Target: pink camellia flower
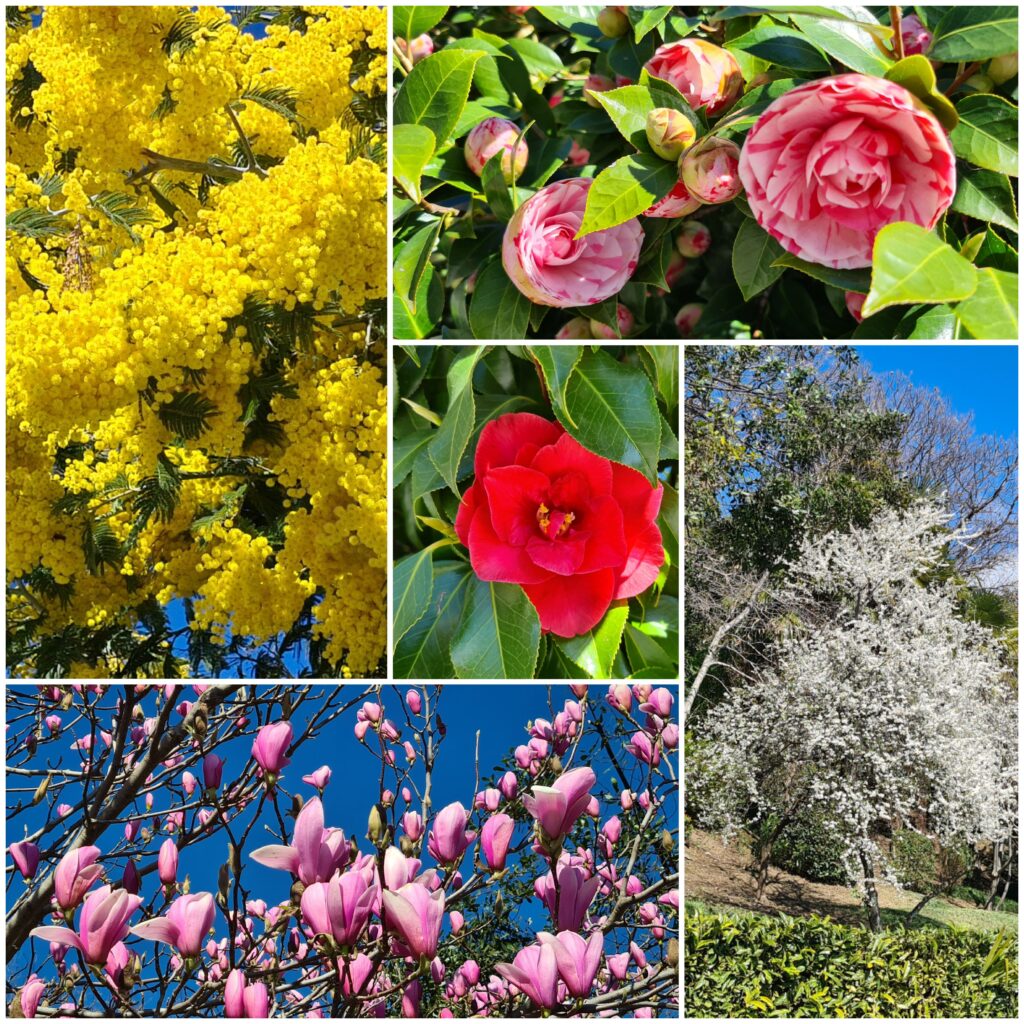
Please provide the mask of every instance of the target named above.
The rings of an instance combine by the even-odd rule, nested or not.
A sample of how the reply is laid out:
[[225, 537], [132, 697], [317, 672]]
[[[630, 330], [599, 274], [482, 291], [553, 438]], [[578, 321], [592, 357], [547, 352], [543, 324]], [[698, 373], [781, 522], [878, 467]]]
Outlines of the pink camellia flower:
[[542, 932], [537, 936], [543, 944], [553, 948], [559, 973], [571, 995], [582, 999], [590, 994], [603, 954], [604, 934], [596, 930], [587, 941], [575, 931], [562, 930], [555, 936]]
[[334, 873], [346, 864], [349, 856], [349, 850], [342, 829], [325, 829], [323, 807], [319, 798], [315, 797], [305, 803], [297, 817], [291, 846], [269, 845], [256, 850], [250, 856], [256, 862], [273, 869], [289, 871], [306, 885], [328, 880]]
[[266, 1019], [269, 1011], [269, 997], [266, 985], [261, 982], [247, 984], [243, 972], [237, 968], [229, 973], [224, 992], [224, 1005], [225, 1017], [233, 1019]]
[[[669, 262], [665, 272], [665, 282], [670, 290], [674, 288], [680, 281], [689, 262], [677, 252], [673, 250], [670, 255]], [[662, 290], [662, 294], [667, 294], [667, 291]]]
[[414, 689], [409, 689], [405, 695], [405, 699], [407, 706], [412, 714], [419, 715], [422, 707], [422, 701], [420, 693]]
[[674, 322], [680, 337], [686, 338], [692, 337], [704, 310], [703, 303], [686, 303], [679, 309], [674, 318]]
[[26, 881], [34, 877], [38, 868], [40, 854], [37, 844], [24, 840], [10, 844], [9, 852], [18, 870]]
[[570, 319], [556, 332], [555, 338], [559, 340], [573, 340], [592, 339], [591, 322], [588, 318], [576, 316]]
[[870, 266], [875, 237], [885, 225], [904, 220], [931, 230], [952, 201], [956, 186], [955, 160], [951, 145], [936, 117], [901, 85], [881, 78], [852, 73], [819, 79], [793, 89], [776, 99], [761, 115], [746, 137], [738, 170], [756, 221], [792, 255], [840, 270]]
[[676, 219], [689, 215], [699, 209], [702, 204], [700, 200], [690, 194], [684, 183], [680, 180], [665, 197], [657, 201], [643, 212], [643, 216], [659, 218]]
[[460, 862], [466, 850], [477, 834], [467, 830], [468, 814], [461, 803], [456, 802], [446, 806], [435, 818], [428, 842], [428, 851], [441, 865], [456, 865]]
[[378, 887], [368, 882], [366, 876], [359, 870], [351, 870], [326, 882], [320, 882], [309, 885], [303, 891], [300, 904], [303, 918], [316, 934], [328, 935], [340, 946], [353, 947], [367, 924], [378, 893]]
[[215, 754], [211, 753], [205, 756], [203, 764], [204, 787], [209, 790], [215, 790], [219, 788], [221, 784], [224, 764], [224, 760]]
[[[558, 424], [529, 413], [509, 413], [489, 422], [482, 430], [475, 454], [475, 483], [465, 491], [454, 526], [460, 540], [468, 547], [472, 566], [478, 578], [520, 584], [539, 615], [541, 629], [568, 638], [585, 632], [600, 622], [613, 601], [638, 594], [654, 583], [665, 555], [656, 521], [664, 488], [653, 487], [640, 472], [590, 453]], [[516, 748], [517, 763], [528, 769], [535, 755], [545, 757], [548, 743], [534, 738], [526, 749]]]
[[332, 772], [329, 766], [323, 765], [311, 774], [302, 777], [302, 781], [316, 788], [321, 791], [325, 789], [331, 778]]
[[930, 48], [933, 38], [932, 33], [927, 30], [916, 14], [909, 14], [901, 18], [900, 32], [905, 56], [924, 54]]
[[692, 121], [684, 114], [677, 110], [663, 107], [654, 109], [647, 113], [646, 126], [646, 134], [649, 145], [655, 154], [666, 160], [676, 161], [686, 149], [693, 144], [696, 138], [696, 130]]
[[633, 735], [630, 743], [625, 744], [625, 749], [640, 761], [653, 766], [660, 764], [661, 758], [659, 746], [644, 732], [638, 732]]
[[514, 828], [514, 820], [504, 813], [498, 813], [488, 818], [481, 831], [481, 846], [488, 869], [492, 873], [504, 870], [508, 849], [511, 841]]
[[401, 887], [395, 892], [387, 891], [383, 892], [383, 906], [387, 926], [395, 932], [412, 955], [421, 958], [432, 959], [436, 954], [445, 905], [445, 897], [442, 888], [432, 892], [415, 881]]
[[19, 1000], [23, 1018], [34, 1018], [43, 993], [47, 984], [33, 974], [21, 988]]
[[290, 759], [286, 757], [286, 752], [293, 739], [293, 731], [291, 723], [287, 721], [279, 721], [261, 727], [253, 744], [252, 755], [266, 775], [276, 778], [283, 768], [290, 764]]
[[166, 886], [172, 886], [176, 884], [179, 856], [178, 848], [173, 839], [168, 838], [162, 843], [158, 856], [158, 875], [161, 882]]
[[704, 254], [710, 246], [711, 240], [711, 235], [707, 226], [699, 221], [691, 220], [683, 223], [676, 238], [676, 247], [680, 255], [687, 258], [697, 258]]
[[713, 116], [733, 103], [742, 91], [743, 79], [740, 67], [731, 53], [702, 39], [687, 38], [661, 45], [644, 67], [650, 75], [668, 82], [678, 90], [694, 110], [704, 108], [709, 116]]
[[499, 783], [498, 787], [504, 797], [508, 800], [513, 800], [517, 794], [518, 790], [518, 781], [514, 772], [510, 771], [506, 771]]
[[590, 767], [581, 767], [562, 774], [551, 787], [533, 786], [530, 795], [524, 795], [522, 801], [525, 808], [539, 823], [544, 834], [551, 840], [559, 841], [571, 832], [576, 822], [585, 811], [590, 799], [590, 791], [596, 782], [596, 775]]
[[708, 137], [687, 151], [680, 160], [680, 177], [686, 187], [694, 197], [708, 204], [720, 204], [735, 198], [743, 190], [739, 174], [740, 149], [735, 143], [714, 137]]
[[58, 904], [63, 911], [73, 910], [82, 900], [88, 890], [103, 873], [103, 867], [96, 862], [100, 854], [99, 848], [94, 846], [85, 846], [68, 852], [57, 866], [54, 877], [55, 895]]
[[77, 949], [88, 964], [103, 966], [113, 947], [128, 934], [128, 920], [143, 902], [141, 898], [122, 889], [113, 890], [105, 884], [87, 896], [80, 912], [78, 933], [67, 927], [44, 926], [33, 929], [30, 934], [48, 941]]
[[584, 148], [574, 139], [571, 145], [570, 151], [567, 158], [567, 162], [572, 166], [577, 167], [581, 167], [590, 162], [591, 152]]
[[619, 292], [636, 270], [644, 235], [636, 217], [619, 225], [576, 238], [593, 178], [581, 177], [555, 182], [544, 187], [520, 205], [506, 228], [502, 250], [503, 265], [512, 282], [529, 300], [542, 305], [564, 307], [593, 305]]
[[495, 964], [495, 971], [525, 994], [536, 1006], [546, 1009], [552, 1009], [558, 1002], [558, 967], [553, 946], [545, 944], [534, 944], [519, 951], [515, 956], [512, 964], [502, 963]]
[[584, 91], [583, 98], [587, 104], [599, 109], [601, 104], [591, 93], [603, 92], [614, 89], [616, 85], [615, 81], [607, 76], [599, 74], [590, 74], [586, 79], [584, 83]]
[[552, 872], [548, 873], [535, 881], [534, 891], [551, 913], [558, 930], [580, 931], [600, 884], [601, 878], [596, 874], [588, 879], [578, 867], [563, 863], [559, 865], [557, 874], [559, 886], [557, 897]]
[[474, 174], [481, 177], [485, 164], [496, 154], [501, 154], [501, 169], [506, 182], [511, 182], [514, 177], [518, 178], [526, 168], [529, 154], [525, 139], [519, 140], [521, 129], [513, 122], [500, 117], [489, 117], [477, 124], [468, 134], [464, 147], [466, 163]]
[[851, 316], [859, 323], [864, 319], [861, 311], [867, 297], [866, 294], [850, 291], [845, 292], [845, 301], [846, 307]]
[[199, 955], [213, 922], [215, 911], [214, 896], [210, 893], [205, 892], [180, 896], [173, 903], [166, 916], [152, 919], [133, 926], [130, 931], [141, 938], [165, 943], [175, 948], [181, 956], [191, 958]]
[[618, 303], [616, 313], [617, 331], [609, 326], [593, 319], [590, 322], [590, 327], [593, 337], [597, 339], [612, 340], [628, 337], [635, 328], [635, 319], [631, 311], [623, 303]]

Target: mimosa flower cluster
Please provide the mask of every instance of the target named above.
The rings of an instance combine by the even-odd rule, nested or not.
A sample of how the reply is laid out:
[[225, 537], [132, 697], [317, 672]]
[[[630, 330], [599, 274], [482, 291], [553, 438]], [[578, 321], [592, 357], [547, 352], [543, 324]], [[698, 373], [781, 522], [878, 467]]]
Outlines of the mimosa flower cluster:
[[[19, 635], [12, 673], [174, 675], [190, 671], [166, 627], [138, 628], [141, 607], [188, 601], [188, 626], [219, 644], [244, 636], [257, 645], [282, 637], [303, 616], [308, 638], [323, 637], [332, 671], [358, 676], [376, 671], [385, 644], [385, 459], [382, 301], [386, 286], [385, 175], [380, 117], [386, 80], [386, 11], [373, 7], [258, 8], [264, 31], [251, 30], [245, 10], [175, 7], [21, 8], [7, 46], [7, 291], [8, 627]], [[149, 637], [152, 650], [131, 652]]]

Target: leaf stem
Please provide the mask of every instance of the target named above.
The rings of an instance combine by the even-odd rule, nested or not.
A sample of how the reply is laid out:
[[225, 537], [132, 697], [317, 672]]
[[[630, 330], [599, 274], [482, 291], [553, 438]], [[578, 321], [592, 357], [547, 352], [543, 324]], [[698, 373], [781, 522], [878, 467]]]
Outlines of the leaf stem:
[[897, 60], [902, 60], [905, 56], [901, 27], [901, 9], [899, 5], [890, 5], [889, 9], [890, 17], [890, 23], [893, 30], [893, 38], [892, 42], [893, 52]]

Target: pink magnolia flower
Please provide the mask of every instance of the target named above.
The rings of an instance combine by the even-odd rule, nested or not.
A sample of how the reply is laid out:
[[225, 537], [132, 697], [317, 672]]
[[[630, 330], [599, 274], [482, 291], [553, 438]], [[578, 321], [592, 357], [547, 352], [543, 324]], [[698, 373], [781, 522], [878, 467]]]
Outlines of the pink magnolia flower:
[[99, 848], [94, 846], [85, 846], [70, 851], [62, 858], [56, 869], [54, 877], [55, 895], [58, 905], [65, 911], [74, 909], [82, 900], [86, 893], [103, 872], [103, 866], [96, 862], [100, 854]]
[[517, 179], [526, 168], [529, 154], [525, 139], [518, 141], [521, 129], [513, 122], [500, 117], [488, 117], [478, 124], [469, 132], [464, 145], [464, 155], [468, 166], [474, 174], [481, 177], [485, 165], [494, 155], [501, 154], [501, 170], [506, 182], [511, 182], [514, 175]]
[[182, 787], [186, 795], [191, 797], [198, 785], [198, 781], [194, 775], [190, 771], [185, 771], [182, 776]]
[[617, 980], [625, 980], [630, 962], [630, 954], [627, 952], [606, 956], [606, 963], [611, 974]]
[[583, 998], [590, 994], [603, 954], [604, 935], [599, 931], [595, 931], [587, 941], [578, 932], [563, 930], [555, 936], [542, 932], [537, 936], [543, 944], [553, 948], [559, 974], [572, 996]]
[[461, 930], [464, 924], [464, 916], [461, 912], [453, 910], [449, 915], [452, 934], [457, 935]]
[[584, 813], [590, 800], [590, 791], [596, 782], [596, 775], [590, 767], [581, 767], [562, 774], [551, 787], [533, 786], [530, 794], [523, 797], [523, 806], [539, 823], [544, 834], [552, 840], [560, 840], [570, 833], [579, 817]]
[[57, 735], [61, 729], [62, 721], [59, 715], [47, 715], [45, 718], [45, 724], [52, 735]]
[[556, 911], [556, 893], [553, 876], [551, 872], [534, 881], [534, 889], [537, 896], [545, 904], [555, 921], [558, 930], [580, 931], [600, 884], [601, 878], [597, 875], [587, 878], [579, 868], [562, 862], [558, 868], [557, 916]]
[[445, 897], [442, 888], [432, 892], [415, 882], [403, 886], [395, 892], [386, 891], [382, 894], [386, 925], [395, 932], [412, 955], [416, 957], [432, 959], [436, 954], [445, 905]]
[[512, 964], [502, 963], [495, 964], [495, 972], [522, 991], [536, 1006], [546, 1009], [551, 1009], [558, 1004], [558, 985], [559, 973], [554, 948], [548, 944], [534, 944], [519, 951], [515, 956]]
[[640, 710], [646, 713], [657, 715], [663, 719], [667, 718], [671, 713], [674, 702], [674, 698], [670, 690], [663, 686], [651, 691], [647, 698], [640, 705]]
[[625, 749], [640, 761], [653, 766], [660, 764], [661, 756], [659, 746], [645, 733], [641, 731], [634, 734], [630, 743], [625, 744]]
[[306, 887], [301, 898], [302, 917], [315, 933], [330, 936], [338, 945], [353, 947], [366, 926], [378, 892], [377, 886], [369, 883], [361, 871], [351, 870], [346, 873], [327, 882], [318, 882]]
[[176, 884], [179, 855], [178, 848], [173, 839], [168, 838], [162, 843], [158, 856], [158, 877], [165, 886], [172, 886]]
[[269, 1009], [269, 997], [266, 985], [261, 982], [247, 984], [243, 972], [237, 968], [229, 973], [224, 992], [224, 1009], [226, 1018], [239, 1019], [264, 1019], [268, 1017]]
[[631, 790], [623, 790], [620, 794], [620, 804], [623, 810], [627, 811], [631, 809], [634, 803], [635, 795]]
[[475, 833], [467, 830], [468, 814], [461, 803], [456, 802], [446, 806], [435, 818], [428, 842], [428, 850], [439, 863], [445, 865], [454, 865], [459, 863], [469, 845], [475, 837]]
[[125, 937], [128, 931], [128, 920], [143, 902], [141, 898], [122, 889], [112, 890], [110, 886], [104, 885], [88, 895], [83, 904], [79, 919], [78, 932], [66, 927], [44, 926], [33, 929], [30, 934], [48, 941], [77, 949], [87, 963], [93, 965], [103, 965], [113, 947]]
[[679, 734], [678, 726], [674, 723], [670, 723], [664, 727], [661, 734], [662, 744], [666, 750], [678, 748]]
[[901, 17], [901, 37], [903, 44], [904, 55], [908, 56], [925, 53], [931, 45], [933, 37], [931, 32], [927, 30], [916, 14], [911, 14]]
[[522, 203], [506, 227], [502, 251], [503, 265], [513, 283], [529, 300], [542, 305], [564, 307], [592, 305], [618, 293], [636, 270], [644, 235], [636, 217], [617, 226], [576, 238], [593, 178], [574, 178], [549, 184]]
[[422, 986], [418, 980], [413, 980], [406, 985], [403, 991], [401, 1003], [402, 1017], [408, 1019], [416, 1018], [420, 1016], [420, 1002], [422, 994]]
[[853, 73], [819, 79], [793, 89], [776, 99], [761, 115], [746, 137], [738, 169], [755, 220], [792, 255], [841, 270], [870, 266], [875, 237], [885, 225], [904, 220], [931, 230], [951, 203], [956, 189], [955, 159], [949, 140], [935, 116], [901, 85], [881, 78]]
[[296, 820], [292, 843], [288, 846], [271, 845], [260, 848], [250, 855], [256, 862], [273, 869], [289, 871], [306, 885], [329, 880], [333, 874], [347, 863], [349, 851], [342, 829], [325, 829], [323, 807], [319, 798], [315, 797], [305, 803]]
[[36, 873], [40, 858], [40, 854], [37, 844], [24, 840], [10, 844], [9, 852], [17, 868], [25, 880], [30, 880]]
[[287, 747], [292, 743], [293, 731], [291, 723], [287, 721], [279, 721], [261, 727], [252, 746], [252, 755], [266, 774], [276, 777], [284, 767], [291, 763], [286, 756]]
[[314, 772], [308, 775], [302, 776], [302, 781], [322, 791], [331, 780], [332, 772], [329, 766], [323, 765]]
[[[371, 958], [360, 952], [354, 958], [343, 960], [341, 965], [342, 973], [342, 991], [349, 996], [361, 994], [369, 990], [369, 986], [375, 969]], [[368, 1008], [369, 1015], [374, 1015], [372, 1008]]]
[[514, 820], [504, 813], [498, 813], [488, 818], [481, 831], [481, 845], [488, 868], [492, 873], [504, 870], [506, 859], [514, 828]]
[[606, 822], [601, 831], [602, 835], [606, 837], [609, 843], [613, 845], [618, 841], [621, 835], [621, 822], [618, 816], [613, 816]]
[[34, 1018], [43, 993], [47, 984], [33, 974], [22, 987], [20, 993], [20, 1003], [22, 1014], [25, 1018]]
[[733, 104], [743, 87], [743, 77], [738, 64], [730, 52], [702, 39], [687, 38], [661, 45], [644, 67], [650, 75], [668, 82], [676, 88], [694, 110], [704, 108], [710, 117]]
[[215, 911], [214, 896], [210, 893], [204, 892], [180, 896], [173, 902], [167, 915], [149, 920], [132, 927], [130, 931], [144, 939], [165, 943], [175, 948], [182, 957], [198, 957], [213, 922]]
[[402, 817], [402, 827], [405, 834], [411, 841], [415, 842], [419, 840], [424, 833], [424, 825], [422, 817], [416, 812], [405, 812]]
[[133, 859], [129, 859], [124, 869], [122, 877], [122, 887], [130, 893], [137, 894], [141, 886], [141, 879]]
[[422, 707], [422, 699], [420, 693], [414, 689], [409, 689], [405, 696], [407, 706], [412, 714], [419, 715]]
[[219, 788], [221, 784], [224, 764], [224, 760], [215, 754], [211, 753], [206, 755], [203, 761], [203, 767], [204, 785], [206, 789], [211, 789], [215, 790]]
[[606, 695], [606, 702], [614, 709], [624, 713], [629, 712], [632, 706], [632, 692], [628, 684], [611, 684]]
[[513, 800], [517, 794], [518, 790], [518, 781], [514, 772], [510, 771], [506, 771], [499, 783], [498, 787], [504, 797], [508, 800]]
[[126, 945], [122, 942], [118, 942], [112, 948], [105, 961], [104, 972], [116, 989], [120, 987], [124, 971], [130, 959], [130, 954]]
[[701, 200], [691, 195], [684, 183], [680, 180], [665, 197], [657, 201], [644, 211], [643, 215], [649, 217], [675, 219], [689, 215], [699, 209], [702, 204]]

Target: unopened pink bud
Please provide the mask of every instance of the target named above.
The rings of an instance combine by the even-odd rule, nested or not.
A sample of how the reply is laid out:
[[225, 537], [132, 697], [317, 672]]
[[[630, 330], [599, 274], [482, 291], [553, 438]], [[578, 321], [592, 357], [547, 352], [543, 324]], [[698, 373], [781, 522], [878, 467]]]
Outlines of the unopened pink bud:
[[592, 93], [607, 91], [611, 90], [615, 88], [615, 82], [610, 78], [604, 75], [596, 74], [591, 74], [586, 79], [584, 85], [584, 99], [587, 104], [596, 108], [601, 108], [601, 103], [590, 94]]
[[867, 297], [865, 294], [849, 291], [845, 292], [845, 301], [846, 307], [851, 316], [859, 323], [863, 320], [862, 309]]
[[591, 321], [584, 317], [577, 316], [572, 318], [563, 325], [556, 333], [555, 337], [559, 340], [575, 340], [592, 339], [594, 336], [591, 330]]
[[501, 153], [501, 171], [506, 182], [511, 182], [514, 177], [518, 178], [526, 168], [529, 152], [525, 139], [519, 140], [520, 130], [515, 123], [500, 117], [490, 117], [481, 122], [469, 133], [463, 150], [467, 164], [475, 175], [482, 175], [484, 166], [495, 155]]
[[611, 340], [628, 337], [632, 332], [635, 326], [635, 318], [629, 309], [620, 302], [617, 306], [616, 316], [618, 331], [594, 319], [590, 320], [589, 326], [593, 337], [598, 339]]
[[405, 696], [406, 704], [409, 710], [415, 715], [420, 714], [422, 706], [422, 701], [420, 693], [414, 689], [409, 689]]
[[687, 338], [692, 337], [703, 313], [704, 307], [703, 303], [687, 303], [681, 307], [673, 319], [680, 337]]
[[707, 226], [700, 221], [688, 220], [683, 223], [676, 239], [676, 248], [681, 256], [689, 258], [697, 258], [704, 254], [711, 245], [711, 233]]
[[673, 161], [678, 159], [696, 140], [696, 130], [691, 120], [683, 113], [674, 109], [662, 107], [653, 109], [648, 113], [646, 121], [646, 134], [649, 145], [655, 154], [663, 159]]
[[739, 176], [740, 149], [735, 143], [712, 136], [706, 138], [685, 152], [680, 161], [680, 178], [690, 194], [705, 203], [718, 204], [732, 200], [744, 190]]

